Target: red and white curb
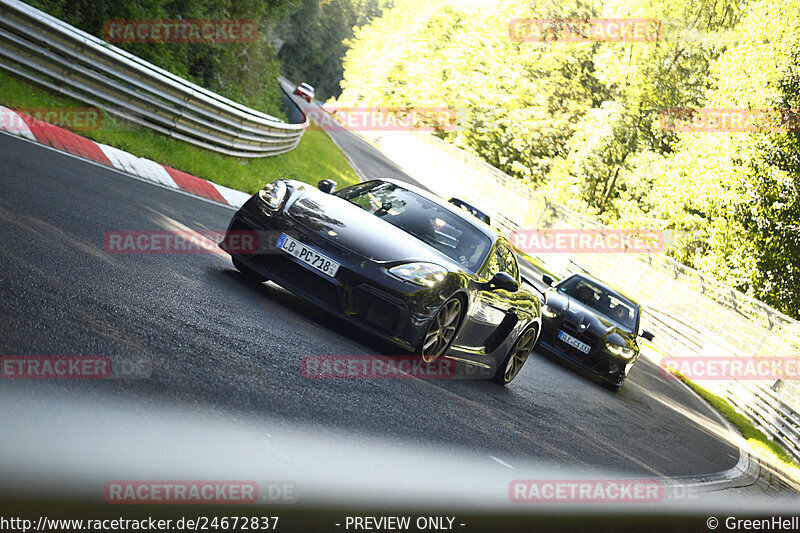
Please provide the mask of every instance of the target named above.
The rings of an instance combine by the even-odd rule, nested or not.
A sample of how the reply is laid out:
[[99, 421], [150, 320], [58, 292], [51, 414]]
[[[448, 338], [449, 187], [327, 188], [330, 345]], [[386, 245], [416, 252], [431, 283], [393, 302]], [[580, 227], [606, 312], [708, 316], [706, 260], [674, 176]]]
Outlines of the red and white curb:
[[0, 130], [69, 153], [78, 157], [111, 167], [120, 171], [167, 187], [176, 189], [223, 204], [238, 208], [252, 195], [219, 185], [147, 159], [141, 158], [110, 146], [98, 143], [67, 130], [4, 107], [0, 105]]

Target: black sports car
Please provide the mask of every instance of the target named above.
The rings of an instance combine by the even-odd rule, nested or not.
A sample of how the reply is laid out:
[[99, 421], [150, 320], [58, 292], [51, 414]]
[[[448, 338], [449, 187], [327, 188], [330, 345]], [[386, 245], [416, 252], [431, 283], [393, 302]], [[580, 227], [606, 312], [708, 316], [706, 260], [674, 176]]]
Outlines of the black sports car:
[[[542, 311], [542, 334], [537, 346], [547, 352], [566, 359], [602, 379], [604, 384], [615, 391], [620, 388], [639, 355], [638, 337], [641, 309], [636, 302], [605, 284], [585, 274], [572, 274], [544, 292], [545, 301]], [[652, 332], [642, 331], [641, 336], [649, 341], [653, 339]]]
[[[519, 267], [507, 241], [495, 231], [462, 210], [422, 190], [391, 180], [373, 180], [334, 193], [335, 182], [323, 179], [316, 188], [294, 180], [276, 180], [248, 200], [234, 216], [220, 247], [229, 252], [236, 268], [251, 279], [270, 280], [406, 350], [419, 354], [426, 363], [446, 355], [501, 383], [508, 383], [517, 375], [535, 343], [541, 327], [540, 304], [537, 296], [520, 288]], [[231, 245], [229, 237], [245, 231], [271, 233], [277, 236], [271, 249], [245, 252]]]

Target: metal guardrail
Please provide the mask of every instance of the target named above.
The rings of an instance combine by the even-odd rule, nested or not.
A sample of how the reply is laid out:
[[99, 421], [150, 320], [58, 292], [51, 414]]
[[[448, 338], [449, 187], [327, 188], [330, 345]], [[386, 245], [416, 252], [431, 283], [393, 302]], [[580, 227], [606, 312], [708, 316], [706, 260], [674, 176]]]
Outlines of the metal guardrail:
[[758, 382], [731, 381], [727, 390], [727, 394], [729, 401], [752, 420], [756, 426], [760, 428], [774, 440], [778, 442], [797, 459], [800, 459], [800, 413], [778, 397], [771, 389]]
[[103, 110], [108, 113], [169, 136], [218, 153], [243, 158], [256, 158], [282, 154], [296, 147], [308, 123], [306, 116], [300, 124], [288, 124], [274, 117], [246, 107], [189, 82], [17, 0], [0, 0], [0, 67], [29, 81]]
[[[727, 378], [715, 392], [727, 399], [733, 406], [753, 422], [755, 426], [775, 441], [781, 444], [796, 460], [800, 460], [800, 412], [786, 402], [763, 381], [739, 380], [727, 373]], [[649, 309], [644, 318], [647, 322], [645, 327], [655, 333], [659, 346], [667, 355], [677, 353], [684, 355], [690, 353], [701, 358], [712, 339], [707, 339], [706, 334], [655, 309]]]
[[[656, 334], [656, 343], [663, 351], [678, 356], [694, 355], [735, 356], [768, 359], [775, 357], [800, 357], [800, 323], [754, 298], [706, 278], [698, 272], [677, 262], [663, 254], [582, 254], [532, 254], [552, 271], [561, 275], [579, 271], [588, 272], [632, 295], [646, 310], [642, 323]], [[564, 206], [549, 200], [543, 195], [477, 157], [431, 135], [415, 133], [414, 137], [446, 153], [479, 173], [483, 179], [464, 179], [463, 187], [465, 198], [476, 200], [497, 197], [501, 213], [492, 213], [493, 224], [506, 233], [519, 228], [582, 228], [603, 230], [607, 227]], [[775, 381], [765, 382], [738, 380], [732, 375], [730, 381], [721, 382], [720, 393], [753, 422], [800, 460], [800, 392], [795, 381], [787, 382]], [[438, 172], [460, 172], [457, 168], [439, 162]]]

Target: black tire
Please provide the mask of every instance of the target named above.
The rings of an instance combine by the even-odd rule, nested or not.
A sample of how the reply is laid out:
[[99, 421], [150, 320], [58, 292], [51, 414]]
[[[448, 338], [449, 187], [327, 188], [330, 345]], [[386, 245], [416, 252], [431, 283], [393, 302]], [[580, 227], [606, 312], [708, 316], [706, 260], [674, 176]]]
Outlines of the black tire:
[[242, 262], [235, 256], [232, 256], [232, 261], [235, 268], [241, 273], [243, 278], [249, 282], [256, 283], [261, 283], [267, 281], [267, 278], [251, 269]]
[[431, 321], [425, 334], [417, 347], [416, 352], [427, 363], [432, 363], [447, 352], [455, 337], [466, 311], [463, 301], [458, 297], [453, 297], [445, 302]]
[[519, 336], [506, 356], [498, 367], [495, 374], [491, 379], [494, 382], [501, 385], [505, 385], [511, 382], [519, 373], [524, 365], [536, 342], [538, 332], [538, 328], [535, 324], [525, 329]]
[[613, 384], [603, 380], [602, 385], [603, 387], [614, 393], [617, 393], [620, 389], [624, 383], [624, 382], [617, 385], [618, 384]]

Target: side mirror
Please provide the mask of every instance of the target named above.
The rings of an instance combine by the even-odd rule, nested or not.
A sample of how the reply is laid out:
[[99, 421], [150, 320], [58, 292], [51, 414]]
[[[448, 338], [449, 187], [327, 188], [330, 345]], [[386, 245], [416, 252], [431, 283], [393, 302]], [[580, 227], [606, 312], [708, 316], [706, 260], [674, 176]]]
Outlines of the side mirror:
[[546, 274], [545, 273], [542, 277], [542, 281], [549, 286], [553, 286], [553, 285], [555, 281], [552, 277]]
[[643, 330], [640, 335], [640, 336], [648, 341], [652, 342], [654, 338], [654, 334], [646, 330]]
[[317, 185], [318, 189], [324, 192], [329, 194], [333, 192], [336, 188], [337, 184], [334, 180], [324, 179], [319, 181]]
[[490, 290], [501, 289], [511, 292], [515, 292], [519, 290], [519, 283], [511, 276], [505, 272], [497, 272], [488, 283]]

